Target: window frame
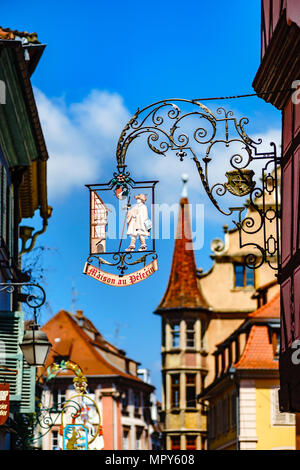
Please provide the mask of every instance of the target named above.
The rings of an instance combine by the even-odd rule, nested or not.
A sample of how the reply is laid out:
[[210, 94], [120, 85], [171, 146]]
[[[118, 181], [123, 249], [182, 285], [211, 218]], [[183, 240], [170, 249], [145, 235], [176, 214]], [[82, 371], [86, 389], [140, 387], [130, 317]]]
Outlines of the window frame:
[[[123, 427], [122, 432], [122, 450], [129, 450], [129, 446], [130, 438], [129, 440], [130, 434], [130, 428], [127, 427]], [[127, 447], [125, 449], [124, 443], [126, 439], [126, 443]]]
[[[197, 435], [186, 435], [186, 444], [185, 446], [186, 450], [197, 450]], [[193, 444], [188, 444], [188, 440], [189, 438], [194, 440]]]
[[62, 390], [63, 389], [54, 389], [52, 392], [52, 407], [57, 410], [58, 410], [62, 409], [62, 405], [66, 402], [66, 389]]
[[[181, 436], [179, 435], [172, 435], [171, 437], [170, 435], [171, 450], [181, 450]], [[178, 443], [173, 444], [176, 439]]]
[[[176, 410], [180, 408], [180, 374], [172, 374], [170, 375], [171, 379], [171, 388], [170, 392], [171, 402], [171, 409]], [[177, 377], [178, 379], [178, 383], [174, 383], [174, 382]]]
[[[195, 349], [196, 345], [195, 330], [195, 320], [186, 320], [186, 326], [185, 339], [185, 343], [186, 349]], [[188, 337], [189, 333], [190, 334], [192, 335], [192, 343], [193, 343], [192, 345], [188, 344], [188, 341], [191, 341]], [[192, 324], [192, 328], [188, 328], [189, 324]]]
[[[187, 373], [186, 376], [186, 408], [189, 409], [196, 409], [197, 402], [196, 399], [196, 394], [197, 396], [196, 389], [196, 373]], [[193, 404], [194, 406], [189, 405], [189, 401], [192, 401], [192, 399], [188, 400], [189, 392], [190, 394], [191, 389], [194, 389], [194, 395]], [[193, 382], [188, 382], [188, 378], [193, 378]]]
[[[170, 323], [170, 328], [171, 344], [171, 348], [174, 349], [179, 349], [180, 347], [181, 328], [180, 324], [180, 320], [175, 320], [171, 322]], [[178, 329], [173, 328], [178, 325]]]
[[[51, 450], [59, 450], [59, 433], [57, 429], [55, 430], [51, 430]], [[56, 441], [56, 444], [54, 444], [54, 441]], [[54, 448], [55, 446], [56, 448], [56, 449]]]
[[142, 440], [143, 428], [140, 427], [136, 427], [136, 439], [135, 446], [136, 450], [142, 450]]
[[[255, 288], [255, 270], [248, 267], [245, 263], [235, 262], [233, 268], [234, 266], [234, 289], [236, 289]], [[242, 275], [243, 283], [243, 285], [237, 285], [237, 268], [242, 268], [242, 272], [238, 274]], [[253, 273], [251, 278], [253, 281], [253, 283], [248, 283], [247, 280], [247, 273], [251, 273], [249, 272]]]

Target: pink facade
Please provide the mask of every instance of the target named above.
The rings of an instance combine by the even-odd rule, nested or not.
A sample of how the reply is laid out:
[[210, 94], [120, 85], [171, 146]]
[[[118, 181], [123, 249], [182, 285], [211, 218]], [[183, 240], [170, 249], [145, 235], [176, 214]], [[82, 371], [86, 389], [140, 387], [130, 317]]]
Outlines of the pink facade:
[[300, 0], [262, 0], [261, 19], [261, 63], [253, 82], [253, 87], [257, 93], [263, 93], [264, 100], [272, 104], [282, 112], [282, 145], [280, 158], [281, 162], [281, 207], [282, 211], [281, 224], [281, 268], [279, 272], [278, 280], [281, 286], [281, 342], [280, 365], [280, 410], [288, 412], [300, 412], [300, 365], [293, 362], [293, 353], [295, 349], [295, 341], [300, 339], [300, 313], [299, 309], [300, 273], [300, 239], [299, 232], [300, 206], [299, 202], [300, 190], [300, 92], [296, 90], [300, 77]]
[[120, 402], [116, 398], [115, 394], [112, 392], [101, 391], [101, 396], [103, 420], [103, 433], [105, 437], [104, 444], [104, 450], [122, 450], [122, 434], [121, 417]]

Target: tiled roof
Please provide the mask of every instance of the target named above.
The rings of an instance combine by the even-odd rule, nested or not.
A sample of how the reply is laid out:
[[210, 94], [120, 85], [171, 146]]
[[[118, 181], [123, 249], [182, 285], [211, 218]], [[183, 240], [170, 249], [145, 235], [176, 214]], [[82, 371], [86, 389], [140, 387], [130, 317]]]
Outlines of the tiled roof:
[[[79, 365], [85, 375], [102, 376], [106, 375], [110, 376], [114, 375], [133, 380], [140, 383], [144, 383], [140, 378], [133, 374], [127, 373], [118, 365], [120, 361], [116, 360], [115, 362], [107, 356], [101, 340], [102, 336], [90, 321], [84, 317], [88, 322], [90, 328], [93, 327], [94, 331], [98, 333], [99, 337], [99, 341], [90, 336], [80, 324], [76, 320], [75, 316], [64, 310], [62, 310], [44, 325], [42, 329], [47, 335], [52, 344], [52, 348], [47, 359], [45, 366], [46, 369], [54, 360], [55, 356], [62, 354], [59, 344], [62, 343], [64, 352], [66, 344], [70, 345], [69, 353], [70, 355], [69, 360]], [[116, 354], [125, 361], [126, 356], [122, 353]], [[116, 347], [114, 352], [119, 351]], [[61, 339], [57, 343], [57, 338]], [[69, 375], [67, 371], [65, 375]]]
[[29, 33], [25, 31], [21, 32], [22, 31], [12, 30], [8, 28], [2, 28], [0, 25], [0, 40], [20, 40], [27, 43], [36, 44], [40, 44], [37, 37], [37, 33]]
[[253, 319], [272, 318], [277, 319], [275, 318], [280, 318], [280, 292], [278, 292], [271, 300], [262, 306], [257, 310], [249, 314], [248, 316]]
[[245, 348], [241, 357], [237, 363], [233, 367], [236, 369], [278, 369], [278, 361], [274, 357], [274, 351], [273, 346], [270, 340], [268, 325], [253, 325], [250, 332]]
[[208, 309], [209, 307], [200, 290], [197, 284], [197, 274], [194, 254], [192, 242], [192, 235], [189, 208], [189, 203], [187, 197], [181, 197], [178, 216], [176, 237], [174, 250], [171, 270], [168, 285], [165, 293], [156, 311], [157, 313], [162, 310], [179, 308]]

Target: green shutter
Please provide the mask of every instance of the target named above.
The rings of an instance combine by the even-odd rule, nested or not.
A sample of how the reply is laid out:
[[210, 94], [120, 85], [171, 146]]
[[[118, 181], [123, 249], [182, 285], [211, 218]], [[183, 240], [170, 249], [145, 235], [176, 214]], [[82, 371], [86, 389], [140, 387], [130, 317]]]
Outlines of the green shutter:
[[5, 375], [5, 369], [0, 367], [0, 382], [6, 382], [10, 384], [10, 401], [20, 401], [22, 392], [22, 383], [23, 357], [19, 345], [22, 341], [24, 333], [24, 316], [23, 312], [8, 312], [0, 311], [0, 339], [2, 347], [1, 348], [1, 364], [7, 367], [18, 371], [18, 375]]
[[22, 386], [21, 398], [20, 411], [22, 413], [33, 413], [35, 410], [35, 380], [36, 368], [28, 365], [28, 364], [24, 358], [23, 363]]

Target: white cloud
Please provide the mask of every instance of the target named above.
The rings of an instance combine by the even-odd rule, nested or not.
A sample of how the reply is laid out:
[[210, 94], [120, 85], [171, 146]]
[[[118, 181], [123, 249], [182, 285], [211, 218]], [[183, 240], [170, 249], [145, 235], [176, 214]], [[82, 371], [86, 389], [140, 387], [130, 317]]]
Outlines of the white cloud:
[[113, 94], [103, 91], [94, 90], [80, 103], [76, 103], [67, 107], [63, 99], [50, 99], [39, 90], [35, 88], [35, 94], [41, 122], [50, 158], [47, 165], [49, 200], [60, 199], [69, 194], [74, 188], [79, 187], [86, 183], [98, 182], [104, 172], [105, 165], [108, 159], [113, 163], [115, 149], [120, 132], [128, 120], [130, 115], [123, 103], [122, 98], [117, 94]]

